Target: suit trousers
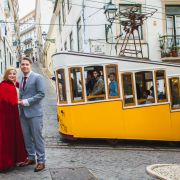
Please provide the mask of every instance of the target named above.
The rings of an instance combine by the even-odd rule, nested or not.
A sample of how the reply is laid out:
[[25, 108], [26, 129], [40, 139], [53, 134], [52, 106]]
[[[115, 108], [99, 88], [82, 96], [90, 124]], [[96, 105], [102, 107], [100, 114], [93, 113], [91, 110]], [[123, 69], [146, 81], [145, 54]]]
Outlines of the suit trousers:
[[44, 139], [42, 135], [43, 121], [43, 116], [41, 116], [30, 118], [25, 117], [23, 110], [22, 109], [21, 116], [21, 124], [23, 132], [23, 134], [25, 142], [26, 149], [28, 153], [28, 159], [33, 160], [37, 157], [37, 162], [40, 163], [45, 163], [45, 154]]

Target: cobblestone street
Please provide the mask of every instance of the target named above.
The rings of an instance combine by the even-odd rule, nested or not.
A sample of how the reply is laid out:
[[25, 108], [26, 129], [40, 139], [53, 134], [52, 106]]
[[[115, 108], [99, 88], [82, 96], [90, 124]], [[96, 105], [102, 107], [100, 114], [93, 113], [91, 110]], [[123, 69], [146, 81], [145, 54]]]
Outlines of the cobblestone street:
[[[68, 179], [77, 180], [81, 180], [91, 179], [87, 177], [76, 178], [64, 177], [65, 170], [72, 168], [87, 168], [97, 179], [102, 180], [154, 180], [146, 172], [146, 166], [157, 163], [167, 163], [178, 164], [180, 161], [180, 152], [178, 149], [173, 151], [169, 150], [164, 151], [156, 149], [157, 150], [146, 150], [134, 148], [130, 149], [122, 149], [114, 147], [109, 149], [103, 148], [92, 149], [94, 148], [86, 148], [78, 147], [74, 148], [74, 147], [70, 145], [66, 146], [53, 147], [47, 146], [46, 149], [46, 168], [44, 171], [36, 173], [33, 172], [34, 166], [22, 167], [24, 168], [17, 167], [7, 172], [0, 173], [0, 180], [38, 180], [42, 179], [47, 180], [55, 179], [55, 180], [59, 179], [70, 180]], [[56, 109], [56, 95], [54, 87], [50, 81], [47, 76], [44, 76], [46, 83], [46, 96], [43, 102], [44, 110], [44, 136], [46, 141], [51, 141], [51, 139], [60, 140], [60, 136], [58, 132], [57, 116]], [[35, 66], [33, 66], [34, 71], [41, 73], [40, 69]], [[59, 172], [59, 177], [55, 176], [55, 171]]]

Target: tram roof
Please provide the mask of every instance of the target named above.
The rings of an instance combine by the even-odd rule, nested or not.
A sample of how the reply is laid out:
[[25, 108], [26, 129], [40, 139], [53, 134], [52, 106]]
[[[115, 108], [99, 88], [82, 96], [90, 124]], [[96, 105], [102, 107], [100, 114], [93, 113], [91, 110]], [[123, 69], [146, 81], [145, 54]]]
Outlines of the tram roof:
[[[117, 63], [121, 61], [131, 62], [140, 64], [144, 64], [158, 65], [176, 67], [180, 68], [180, 64], [162, 62], [158, 61], [154, 61], [147, 59], [138, 58], [134, 57], [121, 56], [117, 57], [118, 56], [112, 56], [95, 54], [76, 52], [72, 52], [72, 51], [70, 52], [61, 52], [53, 54], [52, 57], [55, 70], [58, 67], [80, 65], [100, 64], [113, 63]], [[83, 57], [86, 57], [86, 59], [83, 59]], [[67, 57], [71, 56], [71, 58], [69, 58]], [[59, 56], [61, 57], [59, 60]], [[81, 57], [81, 59], [78, 58]], [[66, 59], [68, 58], [68, 60]]]

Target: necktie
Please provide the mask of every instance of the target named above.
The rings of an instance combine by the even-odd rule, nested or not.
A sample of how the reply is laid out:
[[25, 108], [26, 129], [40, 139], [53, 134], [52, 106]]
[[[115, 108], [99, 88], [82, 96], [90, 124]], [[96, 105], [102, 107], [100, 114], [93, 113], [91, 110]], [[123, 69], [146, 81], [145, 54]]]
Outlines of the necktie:
[[23, 84], [23, 91], [25, 88], [27, 77], [24, 77]]

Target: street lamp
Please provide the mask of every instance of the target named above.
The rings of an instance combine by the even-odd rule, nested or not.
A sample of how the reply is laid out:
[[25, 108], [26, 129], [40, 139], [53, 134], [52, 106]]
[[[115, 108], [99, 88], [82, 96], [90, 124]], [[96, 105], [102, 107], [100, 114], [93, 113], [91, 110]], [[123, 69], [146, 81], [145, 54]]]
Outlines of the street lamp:
[[104, 7], [105, 10], [104, 13], [105, 14], [107, 19], [109, 22], [113, 22], [114, 18], [115, 20], [116, 13], [118, 9], [115, 4], [112, 3], [112, 0], [110, 0], [110, 2], [105, 6]]
[[52, 43], [55, 43], [55, 39], [48, 39], [47, 37], [47, 33], [44, 31], [43, 30], [42, 36], [45, 41], [48, 41]]

